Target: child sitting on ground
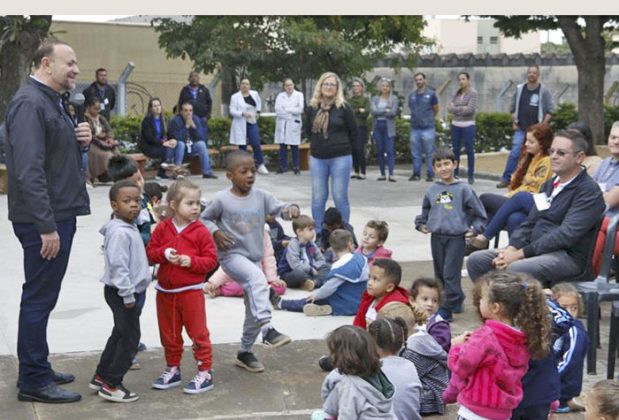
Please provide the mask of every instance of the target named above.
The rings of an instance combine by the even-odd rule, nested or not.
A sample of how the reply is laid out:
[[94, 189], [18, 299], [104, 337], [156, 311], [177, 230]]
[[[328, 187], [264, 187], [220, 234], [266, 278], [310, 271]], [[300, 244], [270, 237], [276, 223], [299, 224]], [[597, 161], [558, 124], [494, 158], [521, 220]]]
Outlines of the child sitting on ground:
[[449, 322], [452, 318], [452, 313], [458, 313], [462, 311], [462, 305], [465, 298], [461, 285], [461, 273], [465, 248], [465, 235], [470, 232], [479, 233], [483, 231], [486, 215], [483, 205], [470, 185], [455, 178], [454, 172], [457, 165], [455, 155], [451, 149], [443, 148], [436, 151], [432, 158], [432, 164], [438, 179], [428, 190], [423, 198], [422, 213], [415, 218], [415, 228], [425, 234], [431, 233], [431, 247], [435, 277], [442, 282], [445, 292], [445, 300], [439, 309], [441, 316]]
[[386, 222], [378, 220], [369, 220], [364, 228], [362, 236], [362, 242], [355, 252], [360, 253], [368, 259], [368, 263], [371, 268], [376, 259], [391, 259], [392, 255], [392, 251], [384, 247], [384, 243], [387, 239], [389, 232], [389, 228]]
[[473, 332], [467, 332], [453, 339], [452, 346], [448, 356], [448, 365], [452, 373], [449, 385], [443, 395], [446, 403], [458, 402], [460, 406], [458, 413], [460, 417], [467, 419], [482, 417], [489, 419], [509, 419], [522, 398], [523, 393], [521, 380], [528, 368], [529, 358], [542, 359], [549, 353], [550, 327], [550, 319], [546, 302], [540, 283], [533, 279], [524, 279], [521, 275], [504, 271], [495, 271], [487, 274], [477, 281], [474, 301], [485, 324]]
[[341, 213], [336, 207], [330, 207], [325, 212], [324, 218], [319, 237], [316, 242], [319, 244], [327, 262], [331, 264], [334, 260], [332, 251], [330, 250], [329, 239], [332, 232], [338, 229], [343, 229], [349, 231], [352, 237], [352, 241], [355, 249], [359, 246], [352, 225], [344, 221]]
[[[231, 297], [244, 297], [244, 292], [243, 288], [224, 272], [222, 267], [220, 266], [204, 285], [203, 291], [214, 298], [218, 296]], [[264, 246], [264, 255], [261, 262], [261, 266], [269, 286], [279, 295], [283, 295], [286, 290], [286, 283], [277, 276], [276, 263], [274, 253], [269, 234], [269, 228], [265, 224], [265, 231], [263, 240]]]
[[451, 345], [451, 333], [449, 324], [437, 311], [443, 299], [441, 284], [436, 280], [431, 278], [418, 278], [413, 282], [410, 293], [413, 304], [427, 312], [427, 321], [425, 328], [429, 335], [433, 337], [446, 353], [449, 352]]
[[283, 203], [266, 191], [254, 188], [256, 169], [252, 154], [242, 150], [230, 152], [226, 157], [226, 175], [233, 187], [218, 192], [202, 213], [201, 218], [213, 234], [218, 248], [220, 263], [224, 271], [245, 290], [244, 304], [246, 308], [241, 345], [235, 362], [237, 366], [252, 372], [264, 372], [264, 366], [260, 363], [251, 350], [258, 335], [262, 334], [263, 343], [270, 348], [277, 348], [291, 342], [291, 338], [277, 331], [271, 323], [272, 316], [269, 300], [269, 288], [264, 274], [260, 266], [263, 255], [264, 225], [267, 215], [278, 215], [287, 220], [299, 216], [299, 206]]
[[619, 420], [619, 382], [615, 380], [603, 380], [595, 383], [592, 387], [586, 399], [586, 409], [585, 420]]
[[185, 393], [195, 394], [205, 392], [213, 388], [212, 365], [212, 349], [205, 311], [205, 300], [202, 291], [202, 284], [207, 273], [213, 270], [217, 264], [216, 248], [211, 235], [204, 225], [199, 221], [200, 197], [200, 188], [188, 179], [180, 179], [170, 186], [167, 196], [167, 200], [174, 216], [157, 224], [147, 248], [147, 253], [151, 263], [160, 265], [157, 277], [157, 314], [160, 334], [166, 361], [166, 367], [160, 377], [151, 385], [156, 389], [168, 389], [181, 384], [180, 364], [183, 351], [183, 340], [182, 331], [184, 327], [193, 344], [192, 348], [198, 371], [192, 380], [184, 388]]
[[336, 315], [355, 315], [359, 306], [362, 295], [367, 286], [368, 272], [367, 260], [361, 255], [352, 253], [353, 246], [351, 234], [347, 230], [338, 229], [330, 234], [330, 245], [335, 255], [336, 259], [327, 275], [327, 280], [321, 288], [311, 294], [307, 298], [283, 300], [271, 292], [271, 302], [275, 308], [304, 313], [309, 316]]
[[329, 271], [330, 267], [326, 262], [319, 247], [314, 243], [315, 233], [315, 224], [313, 219], [306, 215], [302, 215], [292, 220], [292, 226], [295, 233], [296, 237], [290, 240], [279, 263], [277, 272], [290, 288], [300, 288], [307, 291], [310, 291], [321, 286], [324, 282]]
[[170, 216], [169, 206], [164, 201], [164, 193], [166, 193], [168, 189], [167, 185], [162, 185], [156, 182], [146, 182], [144, 185], [144, 194], [149, 201], [147, 204], [147, 208], [151, 216], [152, 223], [156, 223]]
[[367, 331], [357, 327], [346, 325], [338, 328], [329, 334], [327, 341], [331, 363], [336, 368], [325, 379], [322, 385], [321, 394], [323, 401], [322, 410], [313, 413], [311, 419], [316, 420], [337, 419], [394, 419], [393, 403], [395, 391], [393, 385], [382, 371], [380, 358], [375, 343]]
[[377, 315], [385, 305], [394, 302], [408, 303], [409, 299], [409, 295], [406, 289], [399, 286], [401, 281], [402, 273], [401, 267], [396, 261], [388, 259], [376, 260], [370, 271], [366, 290], [363, 293], [353, 324], [354, 325], [365, 329], [369, 324], [377, 319]]
[[581, 394], [582, 387], [584, 362], [589, 345], [588, 335], [582, 323], [578, 318], [581, 311], [581, 305], [580, 294], [574, 285], [570, 283], [561, 283], [552, 287], [553, 299], [572, 316], [574, 322], [571, 328], [553, 342], [553, 351], [558, 362], [557, 368], [561, 379], [561, 389], [559, 402], [558, 413], [564, 413], [572, 411], [580, 411], [585, 409], [573, 399]]
[[368, 331], [376, 343], [382, 364], [381, 369], [395, 388], [395, 393], [393, 402], [395, 415], [400, 420], [420, 420], [420, 395], [422, 387], [415, 365], [411, 361], [399, 356], [408, 336], [408, 331], [406, 323], [402, 318], [398, 317], [394, 319], [384, 318], [376, 320], [369, 325]]
[[138, 395], [125, 388], [122, 383], [123, 377], [129, 369], [138, 347], [140, 336], [139, 312], [136, 303], [145, 292], [151, 280], [147, 257], [135, 221], [140, 211], [141, 188], [132, 181], [124, 180], [115, 183], [110, 189], [109, 197], [115, 217], [99, 230], [104, 236], [105, 272], [102, 281], [105, 285], [104, 290], [105, 299], [113, 314], [114, 327], [103, 352], [89, 387], [97, 391], [102, 398], [115, 402], [132, 402], [138, 399]]

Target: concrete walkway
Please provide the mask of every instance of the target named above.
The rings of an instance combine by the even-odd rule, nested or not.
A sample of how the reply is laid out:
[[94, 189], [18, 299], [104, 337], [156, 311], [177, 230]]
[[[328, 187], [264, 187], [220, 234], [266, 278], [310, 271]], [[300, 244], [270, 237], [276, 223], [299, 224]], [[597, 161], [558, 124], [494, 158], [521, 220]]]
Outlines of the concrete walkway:
[[[99, 227], [109, 219], [108, 187], [102, 186], [89, 191], [92, 205], [92, 215], [79, 218], [72, 256], [59, 301], [48, 326], [49, 343], [55, 369], [76, 373], [77, 381], [69, 387], [82, 393], [83, 401], [77, 404], [55, 406], [17, 402], [15, 383], [17, 367], [16, 351], [17, 321], [23, 273], [21, 248], [6, 217], [6, 196], [0, 196], [0, 252], [4, 262], [0, 275], [0, 368], [4, 374], [0, 377], [0, 419], [60, 419], [107, 418], [165, 419], [275, 418], [307, 418], [313, 409], [320, 407], [320, 385], [324, 377], [315, 362], [326, 350], [323, 339], [334, 327], [352, 322], [352, 317], [307, 318], [302, 314], [274, 312], [274, 322], [278, 329], [292, 336], [294, 343], [274, 352], [256, 345], [256, 353], [268, 370], [262, 374], [250, 374], [232, 365], [240, 337], [243, 314], [242, 300], [237, 298], [208, 299], [206, 305], [209, 328], [214, 345], [215, 389], [205, 395], [184, 396], [181, 389], [154, 391], [149, 386], [159, 374], [164, 364], [158, 336], [153, 292], [149, 292], [142, 319], [142, 340], [150, 348], [140, 355], [143, 369], [127, 374], [126, 385], [141, 396], [136, 404], [121, 405], [104, 402], [88, 390], [87, 386], [112, 325], [110, 313], [103, 299], [102, 286], [99, 281], [103, 268]], [[396, 168], [397, 183], [377, 182], [378, 172], [372, 168], [366, 181], [351, 180], [350, 195], [352, 210], [351, 222], [359, 236], [366, 221], [374, 217], [388, 221], [391, 231], [386, 245], [394, 251], [394, 258], [404, 265], [406, 286], [419, 275], [432, 275], [429, 237], [414, 230], [413, 219], [419, 212], [423, 195], [429, 184], [423, 182], [408, 182], [409, 166]], [[266, 189], [282, 200], [299, 203], [303, 213], [310, 214], [310, 181], [308, 172], [299, 176], [290, 174], [259, 176], [256, 187]], [[454, 334], [477, 327], [478, 321], [469, 299], [466, 303], [466, 310], [451, 326]], [[217, 172], [219, 179], [207, 181], [194, 177], [207, 198], [229, 184], [222, 172]], [[186, 348], [183, 378], [189, 381], [194, 373], [190, 349]], [[478, 180], [475, 185], [476, 192], [499, 192], [491, 181]], [[598, 373], [605, 371], [605, 353], [599, 352]], [[602, 326], [602, 345], [607, 346], [607, 324]], [[286, 296], [303, 297], [305, 292], [289, 291]], [[470, 297], [470, 282], [464, 278], [463, 283]], [[435, 418], [455, 418], [453, 407], [449, 415]], [[603, 376], [585, 377], [587, 383]], [[290, 232], [290, 224], [284, 221], [283, 226]]]

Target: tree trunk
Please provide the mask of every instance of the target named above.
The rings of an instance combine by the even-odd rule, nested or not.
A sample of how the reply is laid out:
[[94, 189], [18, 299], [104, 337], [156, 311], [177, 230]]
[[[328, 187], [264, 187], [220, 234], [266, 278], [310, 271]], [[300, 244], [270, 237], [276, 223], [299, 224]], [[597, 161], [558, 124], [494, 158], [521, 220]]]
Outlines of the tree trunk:
[[581, 120], [590, 126], [594, 141], [598, 144], [604, 144], [606, 140], [604, 129], [604, 107], [603, 103], [605, 67], [605, 44], [602, 36], [603, 26], [607, 19], [603, 16], [589, 16], [585, 17], [586, 27], [584, 31], [576, 22], [576, 18], [568, 16], [558, 16], [559, 25], [565, 35], [573, 54], [578, 73], [578, 111]]

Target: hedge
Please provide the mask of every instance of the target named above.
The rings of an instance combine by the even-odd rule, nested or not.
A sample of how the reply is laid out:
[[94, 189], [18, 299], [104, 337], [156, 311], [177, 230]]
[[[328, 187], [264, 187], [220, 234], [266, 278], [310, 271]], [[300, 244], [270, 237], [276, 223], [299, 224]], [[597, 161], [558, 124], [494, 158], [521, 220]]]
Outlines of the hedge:
[[[511, 147], [512, 129], [512, 122], [511, 115], [506, 113], [481, 112], [476, 115], [476, 123], [477, 131], [475, 143], [475, 152], [492, 152]], [[137, 151], [137, 145], [142, 117], [128, 116], [112, 116], [111, 124], [117, 139], [121, 140], [125, 152]], [[396, 124], [395, 154], [398, 161], [410, 161], [410, 121], [397, 117]], [[220, 117], [214, 117], [209, 120], [209, 146], [216, 148], [229, 144], [229, 133], [231, 122], [230, 118]], [[578, 113], [575, 104], [566, 103], [558, 106], [553, 117], [552, 124], [555, 130], [564, 128], [571, 123], [578, 120]], [[275, 127], [275, 117], [263, 117], [258, 120], [262, 144], [272, 144]], [[448, 121], [437, 121], [436, 127], [437, 145], [449, 147], [451, 143], [450, 125]], [[619, 120], [619, 106], [605, 106], [605, 133], [609, 134], [612, 123]], [[375, 156], [372, 152], [369, 156]]]

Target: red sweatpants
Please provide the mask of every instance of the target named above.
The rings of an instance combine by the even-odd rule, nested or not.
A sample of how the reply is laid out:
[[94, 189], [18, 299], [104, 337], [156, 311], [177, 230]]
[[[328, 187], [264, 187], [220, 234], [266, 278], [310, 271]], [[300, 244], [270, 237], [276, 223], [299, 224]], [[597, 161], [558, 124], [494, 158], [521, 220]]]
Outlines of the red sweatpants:
[[193, 343], [193, 352], [200, 371], [212, 369], [212, 347], [206, 322], [205, 299], [202, 290], [192, 290], [179, 293], [165, 293], [158, 290], [156, 302], [161, 343], [163, 345], [167, 366], [180, 366], [183, 350], [182, 330], [183, 326]]
[[[592, 262], [593, 270], [595, 275], [598, 276], [601, 268], [603, 253], [607, 230], [611, 219], [609, 217], [605, 217], [598, 233], [596, 240]], [[616, 256], [619, 251], [619, 235], [617, 235], [614, 249]]]

